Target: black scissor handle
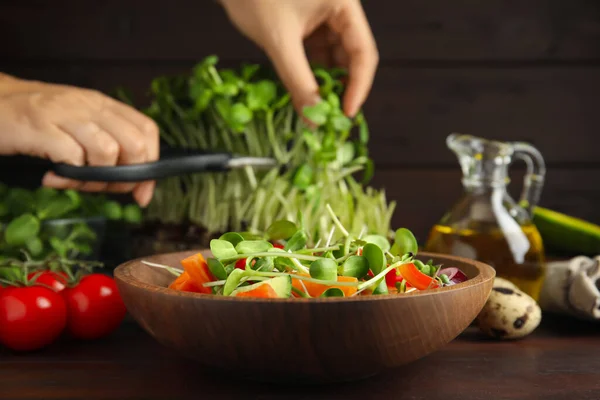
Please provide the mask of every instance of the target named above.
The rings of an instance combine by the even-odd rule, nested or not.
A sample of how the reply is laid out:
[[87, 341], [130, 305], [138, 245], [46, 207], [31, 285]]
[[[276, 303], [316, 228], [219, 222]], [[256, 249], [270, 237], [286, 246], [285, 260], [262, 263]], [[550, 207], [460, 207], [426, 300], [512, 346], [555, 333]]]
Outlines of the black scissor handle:
[[171, 157], [162, 158], [156, 162], [114, 166], [77, 166], [61, 163], [54, 164], [52, 169], [55, 174], [63, 177], [81, 181], [108, 182], [138, 182], [194, 173], [207, 172], [223, 172], [229, 170], [229, 165], [232, 155], [228, 153], [206, 153], [202, 154], [182, 154]]

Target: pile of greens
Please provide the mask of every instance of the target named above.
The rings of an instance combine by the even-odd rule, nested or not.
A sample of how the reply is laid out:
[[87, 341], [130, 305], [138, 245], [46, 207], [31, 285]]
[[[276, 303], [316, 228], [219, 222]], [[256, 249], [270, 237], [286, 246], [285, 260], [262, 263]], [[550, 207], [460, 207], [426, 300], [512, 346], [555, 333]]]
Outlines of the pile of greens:
[[256, 65], [244, 65], [237, 70], [217, 68], [217, 56], [209, 56], [197, 65], [189, 75], [156, 78], [151, 84], [152, 102], [145, 112], [156, 121], [160, 128], [162, 141], [172, 148], [197, 149], [213, 151], [227, 151], [240, 155], [275, 157], [281, 166], [260, 173], [250, 168], [219, 174], [199, 174], [166, 179], [158, 183], [154, 198], [148, 209], [147, 219], [164, 224], [191, 224], [203, 227], [210, 234], [244, 230], [251, 232], [264, 231], [276, 220], [301, 218], [311, 237], [325, 237], [332, 218], [325, 212], [325, 204], [329, 204], [344, 225], [352, 231], [391, 236], [390, 221], [396, 203], [388, 203], [384, 192], [365, 186], [373, 174], [373, 164], [368, 155], [367, 147], [369, 132], [363, 113], [350, 120], [343, 113], [339, 102], [344, 88], [341, 79], [345, 75], [343, 70], [313, 68], [320, 85], [321, 102], [304, 110], [304, 116], [314, 123], [309, 124], [295, 112], [288, 93], [270, 70]]
[[93, 194], [83, 194], [73, 190], [59, 190], [42, 187], [35, 190], [29, 190], [22, 188], [10, 188], [0, 182], [0, 259], [20, 257], [24, 249], [34, 260], [41, 260], [56, 255], [65, 258], [91, 254], [97, 239], [97, 232], [89, 225], [90, 217], [128, 222], [137, 224], [141, 222], [141, 210], [134, 204], [122, 205], [101, 195]]

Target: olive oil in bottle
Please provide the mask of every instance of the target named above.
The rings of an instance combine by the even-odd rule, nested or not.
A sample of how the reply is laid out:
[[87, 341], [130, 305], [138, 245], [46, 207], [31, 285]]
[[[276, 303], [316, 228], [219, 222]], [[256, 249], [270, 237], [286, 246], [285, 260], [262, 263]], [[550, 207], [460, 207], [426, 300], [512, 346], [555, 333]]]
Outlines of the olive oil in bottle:
[[521, 226], [522, 234], [517, 233], [503, 232], [498, 227], [491, 227], [475, 230], [471, 229], [457, 230], [448, 226], [436, 225], [431, 230], [426, 246], [427, 251], [446, 254], [452, 254], [478, 260], [492, 266], [496, 271], [497, 276], [507, 279], [513, 283], [537, 301], [541, 290], [545, 274], [545, 261], [543, 245], [540, 235], [536, 227], [531, 224]]
[[[447, 145], [457, 155], [462, 171], [463, 195], [437, 223], [431, 230], [425, 247], [426, 251], [460, 256], [477, 260], [490, 265], [496, 270], [496, 275], [510, 281], [538, 301], [545, 276], [544, 250], [541, 236], [532, 221], [533, 208], [537, 205], [545, 177], [545, 165], [541, 154], [532, 146], [526, 143], [518, 142], [511, 143], [489, 140], [468, 135], [452, 134], [447, 139]], [[513, 200], [506, 189], [509, 182], [508, 169], [514, 158], [525, 160], [527, 167], [522, 193], [518, 203]]]

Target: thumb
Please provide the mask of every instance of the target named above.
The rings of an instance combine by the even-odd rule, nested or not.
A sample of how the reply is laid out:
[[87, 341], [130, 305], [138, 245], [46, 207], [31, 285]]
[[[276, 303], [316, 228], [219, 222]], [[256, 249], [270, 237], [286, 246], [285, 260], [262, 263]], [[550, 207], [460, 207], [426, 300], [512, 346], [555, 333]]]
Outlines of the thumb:
[[277, 73], [283, 84], [290, 93], [294, 106], [297, 112], [301, 113], [304, 106], [316, 104], [319, 100], [319, 87], [316, 79], [311, 69], [303, 44], [301, 35], [294, 37], [289, 35], [281, 37], [278, 45], [272, 45], [265, 48], [266, 53], [271, 60]]

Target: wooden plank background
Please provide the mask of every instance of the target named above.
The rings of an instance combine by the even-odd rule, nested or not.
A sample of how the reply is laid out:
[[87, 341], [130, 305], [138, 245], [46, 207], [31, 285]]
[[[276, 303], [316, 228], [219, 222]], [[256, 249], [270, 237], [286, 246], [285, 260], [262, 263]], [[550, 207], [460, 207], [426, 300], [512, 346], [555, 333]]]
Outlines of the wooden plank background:
[[[400, 203], [393, 222], [397, 226], [409, 226], [423, 239], [429, 228], [460, 195], [460, 174], [455, 156], [445, 147], [445, 136], [455, 131], [504, 140], [529, 140], [542, 151], [549, 168], [541, 204], [600, 224], [600, 144], [600, 3], [596, 0], [491, 0], [484, 2], [473, 0], [431, 0], [373, 1], [363, 2], [381, 53], [380, 68], [365, 110], [372, 129], [371, 150], [377, 166], [374, 186], [385, 187], [389, 198]], [[261, 52], [233, 28], [219, 6], [208, 0], [173, 0], [167, 3], [151, 0], [109, 0], [98, 2], [19, 0], [0, 1], [0, 70], [23, 77], [90, 87], [109, 92], [118, 86], [128, 86], [142, 103], [150, 80], [157, 75], [184, 72], [207, 54], [218, 54], [224, 64], [233, 65], [246, 61], [267, 62]], [[5, 160], [0, 163], [0, 181], [36, 183], [40, 174], [36, 166], [22, 164], [18, 176]], [[515, 181], [523, 175], [517, 171]]]

